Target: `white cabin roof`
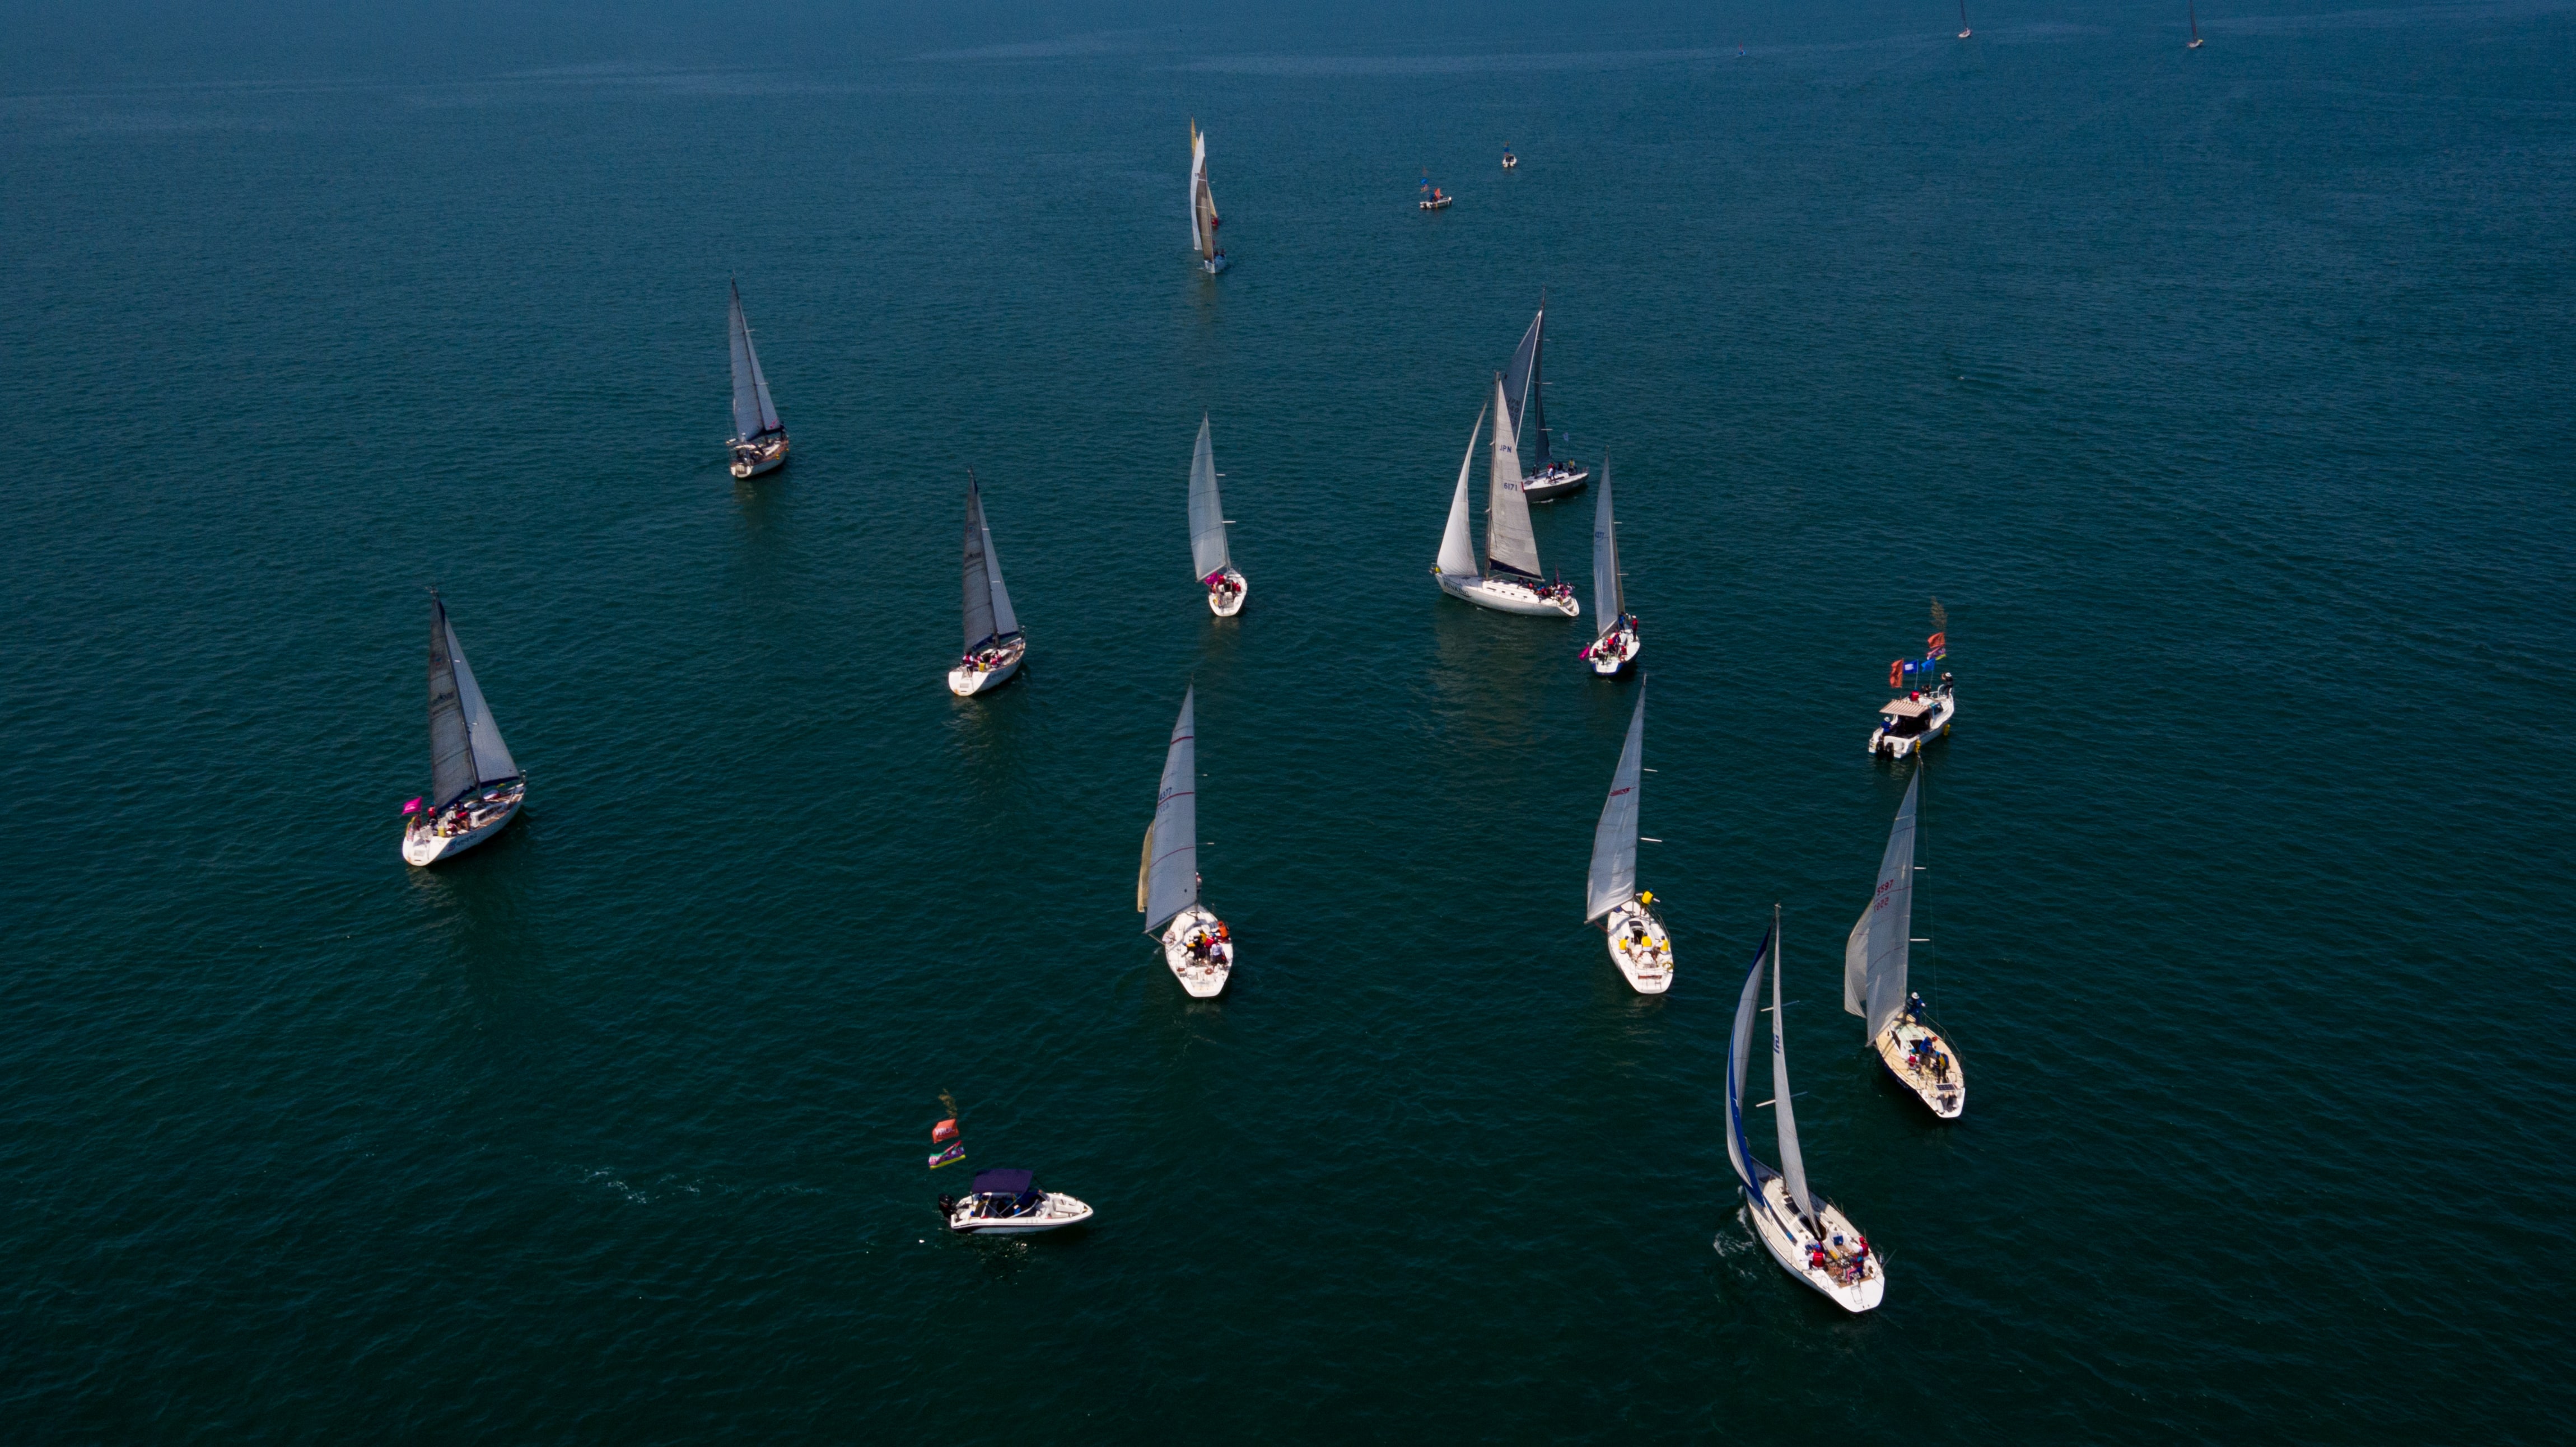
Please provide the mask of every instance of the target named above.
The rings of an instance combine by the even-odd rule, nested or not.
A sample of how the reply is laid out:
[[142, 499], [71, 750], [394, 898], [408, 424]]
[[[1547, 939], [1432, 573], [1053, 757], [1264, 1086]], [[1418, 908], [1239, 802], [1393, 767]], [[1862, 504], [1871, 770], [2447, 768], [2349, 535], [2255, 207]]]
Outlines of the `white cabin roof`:
[[1931, 705], [1917, 700], [1899, 699], [1891, 701], [1882, 707], [1882, 713], [1889, 716], [1910, 718], [1924, 715], [1931, 711]]

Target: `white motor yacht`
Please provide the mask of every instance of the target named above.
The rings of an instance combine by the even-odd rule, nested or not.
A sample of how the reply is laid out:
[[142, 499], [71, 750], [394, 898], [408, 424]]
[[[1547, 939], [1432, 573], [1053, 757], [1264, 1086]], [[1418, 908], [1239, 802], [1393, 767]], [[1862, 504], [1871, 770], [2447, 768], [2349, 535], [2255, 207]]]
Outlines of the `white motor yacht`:
[[1881, 723], [1870, 733], [1866, 747], [1873, 754], [1893, 760], [1906, 758], [1930, 742], [1947, 736], [1956, 715], [1955, 697], [1950, 675], [1945, 673], [1937, 687], [1892, 700], [1881, 707]]
[[1032, 1189], [1033, 1173], [1027, 1170], [995, 1169], [976, 1174], [971, 1192], [963, 1197], [941, 1196], [938, 1203], [949, 1229], [960, 1234], [1007, 1236], [1035, 1234], [1082, 1224], [1092, 1219], [1096, 1211], [1086, 1203], [1067, 1194]]

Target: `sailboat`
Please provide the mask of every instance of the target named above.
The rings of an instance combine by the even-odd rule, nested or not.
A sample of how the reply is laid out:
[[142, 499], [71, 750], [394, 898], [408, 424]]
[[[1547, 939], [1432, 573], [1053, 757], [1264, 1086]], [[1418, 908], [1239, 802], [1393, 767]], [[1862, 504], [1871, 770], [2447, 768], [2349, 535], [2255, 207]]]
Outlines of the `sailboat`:
[[1515, 169], [1520, 162], [1509, 146], [1503, 147], [1501, 163], [1503, 169], [1508, 170]]
[[1665, 994], [1672, 984], [1675, 964], [1669, 933], [1652, 910], [1652, 892], [1638, 893], [1636, 877], [1645, 693], [1641, 686], [1621, 756], [1597, 828], [1589, 875], [1587, 923], [1602, 918], [1610, 956], [1634, 990], [1642, 994]]
[[1205, 134], [1196, 127], [1194, 118], [1190, 122], [1192, 156], [1190, 201], [1193, 248], [1199, 253], [1201, 266], [1211, 277], [1221, 272], [1231, 264], [1216, 240], [1220, 219], [1214, 206], [1208, 180]]
[[1426, 174], [1420, 180], [1418, 210], [1433, 211], [1449, 208], [1454, 199], [1436, 186]]
[[1509, 406], [1510, 426], [1516, 446], [1523, 435], [1525, 423], [1534, 424], [1536, 440], [1534, 466], [1521, 486], [1529, 501], [1549, 501], [1581, 490], [1590, 474], [1580, 464], [1551, 458], [1551, 436], [1544, 420], [1542, 364], [1545, 298], [1543, 293], [1539, 310], [1514, 353], [1505, 376], [1504, 389]]
[[1240, 612], [1248, 596], [1248, 580], [1231, 562], [1217, 472], [1213, 465], [1210, 425], [1205, 413], [1198, 436], [1191, 470], [1188, 504], [1195, 577], [1208, 589], [1207, 604], [1218, 617], [1232, 617]]
[[[1518, 467], [1517, 449], [1507, 424], [1510, 414], [1501, 379], [1497, 373], [1493, 398], [1480, 413], [1462, 463], [1440, 552], [1432, 570], [1442, 591], [1480, 606], [1521, 614], [1579, 616], [1580, 608], [1570, 585], [1543, 582]], [[1468, 486], [1477, 441], [1487, 409], [1497, 417], [1489, 467], [1487, 562], [1480, 570], [1470, 531]]]
[[1962, 28], [1957, 38], [1964, 40], [1970, 38], [1972, 33], [1969, 27], [1964, 5], [1964, 0], [1960, 0], [1960, 16], [1962, 23]]
[[[1783, 1039], [1778, 909], [1745, 981], [1733, 1023], [1726, 1100], [1729, 1157], [1743, 1187], [1747, 1219], [1758, 1239], [1786, 1271], [1854, 1314], [1878, 1307], [1885, 1293], [1884, 1263], [1842, 1211], [1830, 1201], [1818, 1202], [1808, 1186], [1797, 1135]], [[1754, 1156], [1745, 1124], [1745, 1091], [1761, 982], [1766, 960], [1772, 971], [1771, 1042], [1773, 1101], [1762, 1103], [1774, 1107], [1781, 1167], [1777, 1172]]]
[[999, 686], [1015, 676], [1026, 656], [1027, 642], [1017, 622], [1002, 575], [975, 479], [971, 470], [963, 542], [963, 631], [966, 649], [960, 662], [947, 673], [948, 686], [960, 697], [971, 696]]
[[1610, 471], [1606, 456], [1596, 506], [1593, 536], [1593, 565], [1597, 616], [1605, 620], [1602, 634], [1582, 651], [1583, 658], [1598, 676], [1613, 677], [1629, 667], [1643, 650], [1637, 619], [1627, 612], [1617, 553]]
[[738, 479], [746, 479], [781, 467], [788, 459], [789, 443], [758, 360], [740, 300], [738, 284], [730, 284], [732, 292], [729, 319], [729, 335], [735, 436], [727, 442], [732, 455], [731, 472]]
[[2197, 32], [2196, 19], [2196, 5], [2187, 4], [2187, 16], [2190, 26], [2190, 37], [2186, 49], [2196, 50], [2202, 47], [2204, 41]]
[[1890, 1073], [1941, 1119], [1957, 1119], [1964, 1109], [1964, 1075], [1958, 1056], [1931, 1021], [1922, 999], [1908, 990], [1914, 840], [1922, 769], [1918, 766], [1893, 823], [1871, 904], [1857, 920], [1846, 942], [1843, 1004], [1848, 1012], [1865, 1020], [1865, 1038]]
[[411, 865], [422, 867], [470, 848], [499, 833], [515, 816], [525, 796], [526, 774], [513, 760], [464, 653], [442, 601], [433, 590], [428, 662], [428, 719], [433, 780], [430, 792], [406, 808], [409, 817], [402, 844], [403, 858]]
[[1194, 685], [1186, 692], [1167, 750], [1154, 818], [1145, 836], [1138, 878], [1137, 907], [1145, 917], [1145, 933], [1152, 935], [1168, 921], [1160, 936], [1166, 964], [1193, 998], [1212, 998], [1223, 991], [1235, 958], [1229, 927], [1199, 902], [1195, 804]]

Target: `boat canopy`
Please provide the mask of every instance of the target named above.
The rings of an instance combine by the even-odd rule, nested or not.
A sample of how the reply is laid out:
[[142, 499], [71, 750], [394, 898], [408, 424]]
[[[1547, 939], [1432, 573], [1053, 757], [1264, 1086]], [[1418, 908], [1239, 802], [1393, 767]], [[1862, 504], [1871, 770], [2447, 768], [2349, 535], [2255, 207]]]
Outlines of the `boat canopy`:
[[973, 1179], [973, 1189], [976, 1194], [1006, 1194], [1016, 1196], [1029, 1190], [1033, 1179], [1033, 1172], [1025, 1169], [994, 1169], [978, 1173]]
[[1918, 700], [1900, 699], [1891, 701], [1882, 707], [1882, 713], [1891, 717], [1904, 718], [1915, 718], [1924, 716], [1931, 711], [1931, 705]]

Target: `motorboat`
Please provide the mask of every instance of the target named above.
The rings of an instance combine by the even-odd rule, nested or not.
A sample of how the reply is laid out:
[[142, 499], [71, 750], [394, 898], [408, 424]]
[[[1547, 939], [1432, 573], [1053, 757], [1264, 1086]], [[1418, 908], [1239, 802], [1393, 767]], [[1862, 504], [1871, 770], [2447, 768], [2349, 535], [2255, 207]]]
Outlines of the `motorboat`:
[[1932, 680], [1938, 664], [1946, 659], [1945, 634], [1937, 633], [1930, 638], [1925, 658], [1895, 660], [1890, 667], [1890, 687], [1904, 692], [1881, 707], [1881, 720], [1868, 737], [1866, 747], [1871, 754], [1894, 760], [1914, 755], [1927, 743], [1947, 736], [1956, 717], [1955, 684], [1953, 674], [1940, 670], [1937, 681]]
[[1207, 592], [1207, 605], [1220, 619], [1239, 615], [1248, 597], [1248, 580], [1231, 562], [1218, 473], [1214, 467], [1209, 420], [1205, 413], [1196, 443], [1190, 477], [1188, 502], [1194, 573]]
[[1666, 993], [1673, 982], [1675, 962], [1670, 935], [1653, 910], [1653, 894], [1636, 889], [1645, 691], [1641, 686], [1611, 787], [1597, 826], [1587, 885], [1588, 922], [1601, 919], [1611, 959], [1635, 992], [1652, 995]]
[[975, 1175], [970, 1193], [962, 1197], [940, 1196], [938, 1206], [951, 1231], [966, 1235], [1017, 1236], [1057, 1230], [1089, 1222], [1095, 1214], [1094, 1208], [1071, 1195], [1033, 1189], [1033, 1171], [994, 1168]]
[[1872, 901], [1854, 925], [1845, 943], [1844, 1004], [1847, 1012], [1865, 1020], [1864, 1038], [1888, 1072], [1941, 1120], [1957, 1119], [1964, 1109], [1964, 1072], [1955, 1049], [1942, 1035], [1921, 997], [1908, 989], [1909, 946], [1917, 941], [1910, 936], [1918, 797], [1924, 770], [1919, 763], [1891, 828]]
[[1596, 506], [1593, 540], [1595, 616], [1605, 620], [1602, 633], [1580, 653], [1597, 677], [1615, 677], [1631, 667], [1643, 649], [1638, 620], [1626, 607], [1623, 582], [1618, 557], [1610, 471], [1606, 456]]
[[422, 866], [456, 855], [497, 835], [515, 816], [525, 799], [527, 773], [515, 764], [460, 644], [441, 598], [433, 590], [428, 662], [428, 719], [433, 781], [429, 793], [408, 804], [401, 853], [407, 864]]
[[1221, 220], [1214, 206], [1209, 183], [1205, 134], [1196, 127], [1194, 118], [1190, 122], [1192, 155], [1190, 204], [1193, 248], [1199, 255], [1201, 268], [1209, 277], [1219, 274], [1231, 264], [1216, 239]]
[[[1726, 1100], [1729, 1157], [1741, 1184], [1747, 1225], [1785, 1272], [1854, 1315], [1878, 1307], [1884, 1298], [1886, 1273], [1883, 1259], [1838, 1205], [1813, 1194], [1807, 1181], [1795, 1123], [1782, 1024], [1778, 910], [1773, 925], [1757, 952], [1740, 995], [1731, 1038]], [[1772, 975], [1770, 1050], [1774, 1099], [1749, 1106], [1744, 1097], [1765, 964]], [[1744, 1118], [1747, 1108], [1774, 1108], [1781, 1167], [1776, 1171], [1753, 1154]]]
[[788, 460], [789, 444], [756, 354], [736, 284], [731, 284], [729, 331], [735, 436], [726, 443], [731, 454], [730, 471], [736, 479], [746, 479], [777, 469]]
[[1503, 149], [1501, 161], [1502, 168], [1508, 171], [1518, 168], [1519, 160], [1509, 147]]
[[1417, 208], [1425, 212], [1447, 209], [1455, 198], [1446, 194], [1426, 176], [1420, 181], [1420, 197]]
[[[1478, 606], [1525, 615], [1578, 617], [1581, 609], [1569, 584], [1547, 581], [1542, 573], [1517, 463], [1517, 449], [1503, 420], [1510, 416], [1498, 373], [1493, 398], [1479, 414], [1462, 462], [1441, 547], [1432, 571], [1442, 591]], [[1480, 566], [1470, 528], [1469, 486], [1477, 439], [1488, 409], [1498, 418], [1489, 467], [1486, 558]]]
[[1523, 495], [1530, 502], [1550, 502], [1582, 490], [1591, 475], [1579, 462], [1552, 456], [1553, 439], [1544, 417], [1543, 338], [1546, 303], [1544, 291], [1538, 311], [1515, 351], [1504, 374], [1504, 394], [1508, 403], [1512, 434], [1517, 447], [1527, 435], [1535, 444], [1527, 459], [1531, 467], [1520, 483]]
[[1027, 641], [1017, 622], [980, 499], [980, 488], [970, 469], [962, 564], [964, 654], [946, 675], [949, 688], [961, 698], [996, 689], [1016, 675], [1027, 655]]
[[1186, 691], [1168, 746], [1154, 817], [1145, 835], [1138, 873], [1137, 908], [1145, 917], [1145, 933], [1152, 935], [1158, 930], [1166, 964], [1191, 998], [1213, 998], [1223, 992], [1236, 959], [1229, 926], [1200, 903], [1195, 810], [1196, 784], [1193, 686]]

